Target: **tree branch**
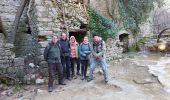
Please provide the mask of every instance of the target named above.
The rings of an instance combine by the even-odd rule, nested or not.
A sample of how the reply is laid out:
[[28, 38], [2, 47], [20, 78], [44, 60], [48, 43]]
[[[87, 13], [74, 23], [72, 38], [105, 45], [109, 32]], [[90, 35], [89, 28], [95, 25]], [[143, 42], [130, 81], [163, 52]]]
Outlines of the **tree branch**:
[[[17, 11], [14, 22], [12, 28], [11, 33], [8, 38], [8, 42], [12, 44], [14, 44], [15, 38], [15, 36], [17, 32], [19, 24], [20, 19], [26, 5], [28, 1], [29, 0], [22, 0], [20, 6]], [[11, 35], [11, 36], [10, 37], [10, 35]]]

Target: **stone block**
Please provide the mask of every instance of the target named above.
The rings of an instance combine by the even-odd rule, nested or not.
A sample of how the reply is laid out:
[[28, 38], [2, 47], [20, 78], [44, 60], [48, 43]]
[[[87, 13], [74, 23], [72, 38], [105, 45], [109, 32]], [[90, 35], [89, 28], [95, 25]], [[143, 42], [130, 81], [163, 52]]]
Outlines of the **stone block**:
[[52, 30], [48, 27], [38, 27], [38, 31], [50, 31]]
[[20, 66], [24, 66], [24, 58], [14, 58], [14, 66], [17, 66], [15, 67]]
[[46, 61], [41, 61], [40, 63], [40, 67], [43, 68], [48, 68], [48, 65]]
[[43, 55], [44, 51], [45, 48], [41, 48], [40, 50], [40, 54]]
[[44, 61], [44, 57], [45, 56], [41, 55], [39, 57], [38, 55], [38, 59], [41, 61]]
[[38, 17], [37, 20], [37, 21], [44, 22], [51, 22], [52, 20], [53, 19], [45, 18]]
[[43, 36], [52, 35], [53, 32], [51, 31], [41, 31], [37, 34], [40, 36]]
[[35, 0], [35, 5], [42, 5], [42, 1], [44, 0]]
[[37, 12], [36, 15], [38, 17], [47, 18], [48, 16], [48, 14], [44, 13]]
[[45, 48], [49, 42], [47, 41], [40, 41], [42, 42], [37, 42], [42, 46], [40, 47], [44, 47]]
[[41, 85], [45, 83], [45, 79], [43, 79], [37, 78], [35, 82], [37, 85]]

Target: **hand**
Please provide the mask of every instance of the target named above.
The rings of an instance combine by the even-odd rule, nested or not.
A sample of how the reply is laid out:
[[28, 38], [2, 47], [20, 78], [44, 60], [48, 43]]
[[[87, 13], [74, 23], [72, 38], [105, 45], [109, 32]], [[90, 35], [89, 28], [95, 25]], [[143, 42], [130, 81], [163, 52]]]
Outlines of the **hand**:
[[85, 55], [86, 54], [90, 53], [88, 51], [84, 51]]
[[81, 55], [86, 56], [86, 54], [84, 53]]
[[101, 60], [101, 57], [99, 56], [96, 57], [97, 60]]

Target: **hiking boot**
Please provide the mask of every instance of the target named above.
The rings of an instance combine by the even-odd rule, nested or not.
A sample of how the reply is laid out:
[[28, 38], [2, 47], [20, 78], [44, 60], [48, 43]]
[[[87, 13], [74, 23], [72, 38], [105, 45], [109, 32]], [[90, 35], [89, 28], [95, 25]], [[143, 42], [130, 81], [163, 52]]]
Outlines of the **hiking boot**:
[[53, 90], [52, 86], [51, 88], [50, 86], [48, 89], [48, 92], [52, 92]]
[[73, 78], [75, 75], [76, 74], [72, 74], [71, 77]]
[[85, 79], [83, 75], [81, 78], [81, 80], [84, 80]]
[[80, 72], [75, 73], [80, 76], [81, 76]]
[[64, 82], [60, 83], [58, 84], [60, 85], [66, 85], [66, 83], [62, 83]]
[[105, 80], [106, 85], [108, 82], [108, 80]]
[[92, 81], [94, 79], [88, 78], [87, 81], [88, 82]]
[[71, 81], [71, 80], [70, 76], [69, 78], [66, 79], [70, 81]]

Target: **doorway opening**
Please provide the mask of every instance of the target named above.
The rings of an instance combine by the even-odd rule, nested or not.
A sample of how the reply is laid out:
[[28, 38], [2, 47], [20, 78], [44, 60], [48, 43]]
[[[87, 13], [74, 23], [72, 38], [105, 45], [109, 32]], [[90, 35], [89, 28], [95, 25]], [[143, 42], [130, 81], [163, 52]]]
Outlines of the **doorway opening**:
[[79, 30], [75, 29], [77, 30], [71, 30], [69, 33], [69, 39], [70, 37], [70, 36], [74, 36], [79, 44], [80, 43], [83, 41], [84, 36], [86, 36], [86, 30], [78, 29]]
[[69, 39], [70, 37], [70, 36], [74, 36], [79, 44], [80, 43], [83, 41], [84, 36], [88, 35], [87, 34], [86, 27], [88, 25], [84, 24], [81, 24], [80, 29], [74, 29], [69, 31]]
[[128, 40], [129, 34], [124, 33], [120, 35], [119, 36], [120, 43], [121, 41], [123, 43], [122, 48], [123, 46], [123, 53], [129, 52], [128, 51], [129, 39]]

